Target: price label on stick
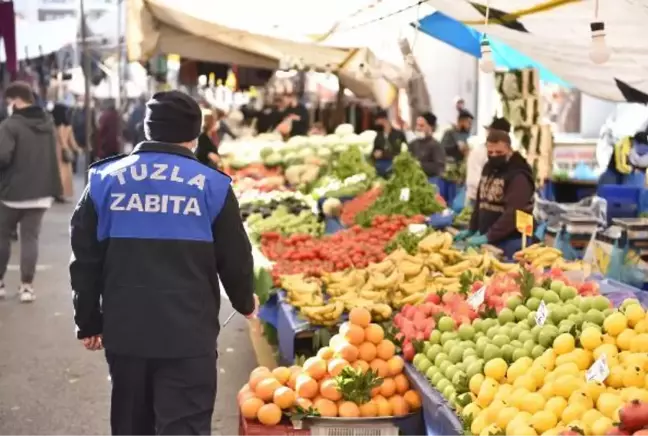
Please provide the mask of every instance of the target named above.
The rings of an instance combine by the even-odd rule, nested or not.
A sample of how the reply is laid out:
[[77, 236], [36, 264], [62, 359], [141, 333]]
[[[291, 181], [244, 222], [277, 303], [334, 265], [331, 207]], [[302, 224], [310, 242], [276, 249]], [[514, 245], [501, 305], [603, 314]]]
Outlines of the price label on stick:
[[476, 310], [484, 303], [485, 299], [486, 286], [482, 286], [482, 287], [468, 297], [467, 301], [470, 306], [475, 310]]
[[541, 301], [535, 316], [536, 324], [540, 326], [543, 326], [549, 314], [549, 311], [544, 301]]
[[601, 383], [608, 377], [610, 373], [607, 361], [606, 355], [603, 353], [592, 365], [586, 372], [586, 382], [594, 381], [600, 383]]
[[410, 197], [410, 189], [408, 188], [402, 188], [400, 192], [400, 200], [405, 202], [409, 201]]
[[524, 235], [531, 237], [533, 234], [533, 216], [525, 212], [520, 210], [516, 210], [516, 227], [519, 232]]

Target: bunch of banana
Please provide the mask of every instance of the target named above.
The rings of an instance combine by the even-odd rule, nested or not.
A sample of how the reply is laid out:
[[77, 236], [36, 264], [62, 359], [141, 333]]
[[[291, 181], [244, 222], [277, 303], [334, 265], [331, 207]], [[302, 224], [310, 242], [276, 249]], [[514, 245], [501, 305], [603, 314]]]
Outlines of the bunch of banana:
[[459, 277], [447, 277], [442, 274], [434, 274], [428, 281], [428, 285], [427, 289], [428, 291], [436, 293], [442, 290], [448, 292], [459, 292], [461, 286]]
[[518, 263], [506, 263], [502, 262], [496, 258], [494, 256], [491, 260], [491, 265], [493, 273], [504, 272], [508, 272], [517, 271], [520, 267]]
[[[417, 304], [423, 301], [427, 293], [428, 283], [430, 272], [429, 268], [410, 259], [404, 259], [398, 268], [404, 267], [409, 274], [403, 273], [406, 280], [400, 283], [396, 289], [392, 290], [390, 299], [391, 303], [394, 307], [401, 307], [405, 304]], [[413, 265], [418, 265], [416, 269], [418, 271], [416, 275], [411, 275], [414, 271]]]
[[571, 261], [567, 261], [560, 256], [552, 265], [552, 267], [560, 269], [564, 271], [582, 271], [588, 269], [589, 265], [585, 264], [582, 260]]
[[551, 266], [558, 258], [562, 257], [562, 252], [554, 247], [549, 247], [539, 244], [534, 244], [520, 251], [519, 251], [514, 254], [514, 258], [519, 261], [529, 263], [532, 267], [539, 268], [546, 268]]
[[351, 269], [343, 272], [339, 272], [328, 274], [323, 277], [323, 281], [326, 283], [326, 293], [331, 297], [337, 297], [352, 292], [356, 293], [362, 289], [367, 283], [368, 274], [366, 270], [362, 269]]
[[426, 253], [434, 253], [439, 251], [443, 249], [448, 249], [452, 246], [453, 238], [451, 234], [446, 232], [433, 232], [421, 240], [418, 244], [419, 252]]
[[341, 316], [344, 310], [344, 303], [338, 301], [334, 301], [318, 307], [302, 307], [299, 312], [300, 315], [308, 321], [311, 325], [326, 326], [334, 326], [338, 324], [340, 316]]
[[281, 288], [285, 290], [286, 294], [286, 301], [293, 306], [298, 308], [305, 307], [316, 307], [324, 304], [324, 299], [322, 293], [321, 283], [317, 278], [305, 277], [302, 274], [281, 276]]
[[373, 322], [382, 322], [391, 319], [392, 312], [392, 308], [387, 304], [375, 304], [368, 307], [371, 313], [371, 317]]

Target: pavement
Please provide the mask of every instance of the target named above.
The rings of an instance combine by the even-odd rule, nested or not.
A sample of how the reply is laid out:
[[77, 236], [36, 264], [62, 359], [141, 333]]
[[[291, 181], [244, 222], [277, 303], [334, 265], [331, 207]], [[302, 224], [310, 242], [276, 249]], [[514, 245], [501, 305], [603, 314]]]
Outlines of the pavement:
[[[63, 434], [74, 435], [109, 434], [110, 383], [103, 353], [86, 351], [75, 338], [69, 278], [67, 265], [70, 257], [68, 233], [69, 218], [73, 209], [73, 204], [57, 205], [46, 214], [41, 235], [39, 265], [35, 285], [37, 300], [32, 304], [22, 304], [17, 300], [19, 244], [14, 243], [8, 272], [5, 279], [9, 295], [6, 300], [0, 300], [0, 434]], [[219, 373], [218, 392], [212, 424], [213, 434], [238, 434], [238, 412], [235, 398], [239, 389], [246, 381], [257, 360], [251, 341], [247, 321], [237, 314], [221, 331], [219, 342]], [[224, 322], [233, 310], [226, 299], [222, 298], [220, 321]], [[77, 180], [76, 192], [81, 192], [81, 181]]]

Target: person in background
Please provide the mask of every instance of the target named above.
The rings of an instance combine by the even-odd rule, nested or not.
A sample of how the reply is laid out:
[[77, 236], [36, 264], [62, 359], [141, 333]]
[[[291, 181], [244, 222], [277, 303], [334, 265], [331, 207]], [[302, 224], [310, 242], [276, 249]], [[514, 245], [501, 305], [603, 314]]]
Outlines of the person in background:
[[[477, 195], [477, 191], [483, 168], [488, 160], [488, 156], [487, 149], [485, 144], [481, 144], [471, 149], [466, 161], [466, 196], [468, 204], [474, 204]], [[504, 118], [494, 117], [490, 125], [485, 127], [487, 135], [492, 130], [499, 130], [508, 133], [511, 131], [511, 124]]]
[[473, 120], [473, 115], [469, 112], [462, 109], [458, 113], [457, 123], [445, 132], [442, 138], [441, 143], [444, 147], [448, 162], [451, 163], [461, 164], [465, 159], [469, 151], [469, 147], [467, 143], [468, 138], [469, 138]]
[[76, 144], [70, 123], [69, 117], [70, 111], [69, 107], [60, 102], [53, 105], [51, 112], [56, 130], [56, 135], [58, 152], [60, 178], [62, 186], [62, 194], [54, 199], [61, 204], [72, 199], [73, 195], [73, 178], [72, 165], [78, 152]]
[[388, 118], [388, 112], [382, 109], [377, 111], [375, 118], [375, 129], [377, 134], [374, 140], [372, 154], [378, 174], [384, 177], [389, 174], [393, 158], [401, 152], [402, 145], [407, 143], [405, 135], [401, 130], [394, 129]]
[[309, 114], [307, 108], [303, 104], [299, 102], [295, 94], [290, 93], [283, 96], [283, 102], [282, 107], [284, 108], [283, 113], [282, 123], [289, 121], [290, 125], [289, 137], [298, 136], [307, 136], [310, 123]]
[[465, 100], [461, 97], [457, 96], [456, 98], [455, 96], [455, 107], [458, 113], [465, 110]]
[[214, 168], [218, 168], [221, 162], [217, 147], [214, 144], [211, 139], [212, 133], [216, 127], [216, 121], [213, 112], [204, 108], [202, 111], [203, 119], [202, 129], [200, 134], [198, 137], [197, 146], [195, 152], [196, 158], [203, 164]]
[[[87, 140], [86, 135], [86, 110], [83, 96], [77, 96], [76, 105], [71, 109], [69, 117], [74, 141], [78, 149], [83, 150], [91, 150], [95, 147], [92, 142], [96, 139], [96, 131], [97, 127], [95, 122], [96, 116], [94, 109], [91, 104], [90, 109], [90, 121], [91, 135], [90, 133], [91, 144], [86, 144]], [[73, 164], [73, 169], [75, 173], [78, 172], [78, 154], [76, 154], [74, 163]]]
[[99, 118], [98, 126], [97, 145], [95, 153], [95, 160], [101, 160], [113, 156], [119, 155], [122, 149], [121, 144], [121, 121], [119, 113], [116, 108], [114, 100], [106, 100], [104, 108]]
[[433, 178], [438, 177], [443, 173], [445, 166], [445, 152], [440, 143], [433, 138], [433, 134], [436, 129], [437, 123], [437, 118], [432, 112], [425, 112], [416, 118], [415, 133], [416, 139], [409, 143], [408, 147], [411, 154], [419, 160], [424, 171], [428, 178]]
[[[221, 293], [225, 292], [234, 309], [248, 318], [256, 317], [259, 299], [255, 296], [252, 248], [241, 219], [239, 207], [228, 176], [198, 162], [192, 152], [201, 130], [202, 116], [200, 106], [189, 96], [179, 91], [158, 92], [148, 101], [144, 123], [148, 141], [140, 143], [129, 156], [114, 156], [91, 165], [88, 183], [71, 218], [70, 233], [72, 252], [70, 271], [77, 336], [87, 350], [95, 351], [104, 348], [112, 383], [110, 420], [113, 435], [210, 435], [217, 385], [217, 347]], [[219, 288], [219, 277], [225, 288]]]
[[311, 127], [308, 133], [308, 135], [326, 135], [326, 131], [322, 122], [315, 122]]
[[278, 98], [273, 100], [267, 99], [258, 114], [256, 129], [258, 133], [269, 133], [275, 130], [278, 125], [281, 121], [281, 116], [282, 112], [279, 106], [281, 99]]
[[227, 116], [225, 112], [222, 109], [216, 108], [213, 112], [214, 123], [213, 130], [214, 135], [213, 140], [214, 145], [217, 147], [227, 134], [233, 139], [237, 139], [237, 135], [234, 134], [230, 128], [226, 120]]
[[241, 106], [240, 109], [243, 115], [243, 125], [248, 127], [251, 126], [255, 119], [258, 121], [259, 112], [257, 109], [257, 101], [256, 97], [251, 97], [249, 102]]
[[520, 210], [532, 214], [535, 185], [532, 170], [528, 163], [519, 153], [512, 150], [510, 134], [501, 130], [490, 129], [486, 143], [488, 161], [484, 167], [479, 185], [474, 209], [471, 217], [469, 229], [459, 232], [456, 236], [456, 240], [466, 240], [467, 246], [478, 247], [487, 243], [498, 247], [503, 250], [506, 258], [511, 258], [516, 251], [520, 250], [522, 245], [521, 236], [516, 227], [516, 211]]
[[21, 302], [31, 302], [35, 300], [33, 282], [35, 275], [39, 249], [39, 238], [43, 216], [55, 199], [61, 195], [61, 176], [59, 170], [58, 148], [55, 127], [50, 116], [41, 108], [35, 104], [31, 87], [25, 82], [14, 82], [7, 87], [4, 97], [9, 106], [11, 115], [0, 124], [0, 298], [4, 298], [6, 294], [4, 278], [11, 252], [11, 244], [12, 234], [19, 224], [20, 238], [20, 268], [21, 284], [19, 288], [19, 297]]
[[142, 123], [144, 119], [146, 107], [146, 103], [147, 99], [143, 94], [137, 100], [137, 101], [127, 120], [127, 133], [129, 137], [128, 139], [132, 141], [136, 144], [135, 139], [138, 135], [137, 128], [138, 124]]

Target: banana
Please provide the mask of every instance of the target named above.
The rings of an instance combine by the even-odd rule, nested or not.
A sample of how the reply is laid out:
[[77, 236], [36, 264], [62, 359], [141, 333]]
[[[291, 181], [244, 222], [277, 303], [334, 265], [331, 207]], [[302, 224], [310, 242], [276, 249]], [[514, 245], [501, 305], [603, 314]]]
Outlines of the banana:
[[373, 263], [369, 265], [367, 269], [370, 273], [375, 272], [380, 272], [384, 274], [390, 274], [392, 270], [395, 266], [394, 262], [388, 258], [379, 263]]
[[551, 251], [546, 251], [540, 256], [534, 258], [531, 262], [532, 267], [542, 267], [550, 265], [559, 257], [559, 254]]
[[385, 292], [374, 291], [364, 290], [366, 291], [361, 291], [358, 295], [360, 298], [368, 300], [376, 301], [380, 301], [384, 300], [385, 296]]
[[444, 275], [451, 277], [456, 276], [457, 272], [460, 276], [462, 272], [466, 270], [472, 266], [470, 260], [463, 260], [456, 264], [451, 266], [445, 267], [442, 271]]
[[444, 240], [441, 248], [446, 250], [451, 248], [454, 240], [453, 236], [449, 233], [448, 232], [444, 232], [443, 234], [443, 238]]
[[439, 276], [435, 276], [433, 279], [433, 283], [441, 285], [449, 285], [454, 284], [459, 282], [458, 278], [453, 277]]
[[382, 289], [389, 288], [394, 286], [398, 283], [403, 280], [404, 274], [398, 270], [394, 270], [390, 276], [386, 277], [383, 275], [374, 275], [373, 277], [375, 288]]
[[406, 256], [409, 254], [404, 250], [405, 249], [399, 247], [399, 248], [395, 250], [389, 255], [388, 255], [386, 259], [388, 259], [396, 263], [401, 260]]
[[423, 267], [423, 263], [414, 263], [407, 259], [403, 259], [397, 266], [397, 269], [405, 275], [405, 277], [413, 277], [418, 275], [422, 271]]
[[377, 321], [384, 321], [390, 319], [392, 314], [392, 309], [389, 305], [385, 304], [373, 304], [369, 309], [372, 316], [372, 320]]
[[423, 292], [411, 295], [410, 295], [402, 299], [399, 303], [402, 305], [409, 304], [416, 305], [422, 302], [425, 298], [425, 294]]
[[463, 255], [460, 251], [453, 249], [449, 248], [451, 249], [442, 249], [439, 251], [442, 256], [446, 258], [448, 262], [454, 262], [459, 261], [461, 260]]
[[494, 270], [498, 272], [509, 272], [514, 270], [518, 268], [520, 266], [516, 263], [504, 263], [493, 257], [491, 263]]
[[481, 266], [484, 272], [486, 273], [491, 269], [492, 261], [492, 257], [490, 253], [486, 250], [484, 252]]
[[431, 253], [437, 251], [443, 247], [446, 239], [442, 237], [438, 232], [435, 232], [430, 234], [421, 240], [418, 245], [418, 249], [423, 252], [427, 253]]
[[440, 254], [436, 253], [432, 253], [427, 257], [425, 265], [437, 271], [441, 271], [445, 266], [443, 258]]
[[398, 289], [402, 291], [406, 295], [411, 295], [421, 293], [425, 290], [427, 285], [425, 281], [419, 281], [417, 282], [410, 282], [400, 283]]

